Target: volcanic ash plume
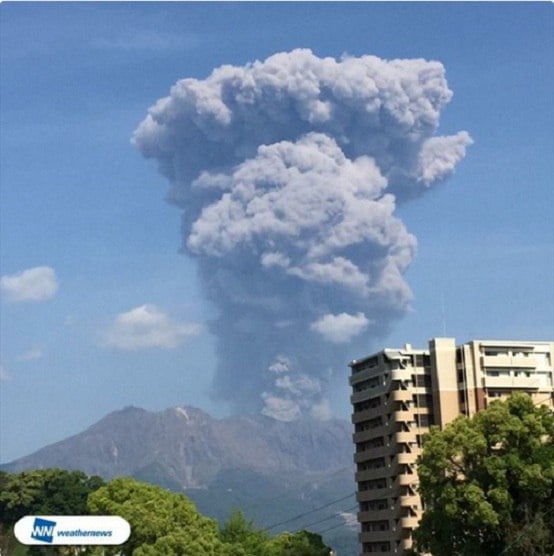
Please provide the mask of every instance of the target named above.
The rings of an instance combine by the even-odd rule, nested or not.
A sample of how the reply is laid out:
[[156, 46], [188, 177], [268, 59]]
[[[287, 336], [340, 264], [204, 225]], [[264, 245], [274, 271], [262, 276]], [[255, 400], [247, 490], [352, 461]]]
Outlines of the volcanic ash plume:
[[134, 142], [145, 156], [155, 158], [171, 185], [169, 200], [182, 209], [183, 251], [197, 259], [206, 296], [219, 308], [219, 316], [210, 326], [217, 339], [219, 361], [213, 391], [239, 410], [259, 410], [278, 419], [293, 420], [306, 413], [322, 419], [330, 413], [326, 397], [338, 370], [343, 381], [345, 365], [353, 356], [368, 351], [370, 337], [382, 333], [407, 310], [412, 295], [403, 275], [414, 256], [417, 242], [394, 213], [396, 204], [418, 196], [450, 175], [472, 141], [464, 130], [452, 136], [435, 136], [441, 111], [451, 98], [441, 63], [422, 60], [383, 60], [373, 56], [318, 59], [310, 50], [293, 50], [243, 67], [221, 66], [205, 80], [183, 79], [173, 86], [169, 96], [158, 101], [135, 132]]

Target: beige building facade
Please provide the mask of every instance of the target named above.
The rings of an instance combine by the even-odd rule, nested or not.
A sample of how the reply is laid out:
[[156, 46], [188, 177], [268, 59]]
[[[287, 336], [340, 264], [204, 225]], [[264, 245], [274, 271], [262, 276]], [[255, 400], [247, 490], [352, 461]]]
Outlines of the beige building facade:
[[443, 427], [460, 414], [470, 416], [487, 407], [491, 400], [505, 397], [515, 391], [526, 391], [536, 402], [554, 407], [554, 342], [536, 342], [475, 340], [457, 346], [453, 338], [433, 338], [426, 349], [414, 349], [409, 343], [402, 349], [387, 349], [350, 363], [353, 413], [357, 494], [359, 509], [361, 556], [373, 554], [402, 554], [412, 546], [412, 534], [422, 514], [421, 501], [417, 492], [418, 482], [416, 462], [421, 450], [422, 437], [433, 424]]

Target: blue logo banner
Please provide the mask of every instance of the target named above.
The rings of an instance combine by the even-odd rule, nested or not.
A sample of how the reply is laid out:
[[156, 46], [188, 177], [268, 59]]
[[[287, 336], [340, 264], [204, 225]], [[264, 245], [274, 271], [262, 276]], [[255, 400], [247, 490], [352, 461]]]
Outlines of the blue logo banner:
[[48, 543], [52, 543], [54, 535], [54, 529], [57, 523], [57, 522], [44, 519], [36, 517], [33, 524], [33, 529], [31, 534], [31, 538]]

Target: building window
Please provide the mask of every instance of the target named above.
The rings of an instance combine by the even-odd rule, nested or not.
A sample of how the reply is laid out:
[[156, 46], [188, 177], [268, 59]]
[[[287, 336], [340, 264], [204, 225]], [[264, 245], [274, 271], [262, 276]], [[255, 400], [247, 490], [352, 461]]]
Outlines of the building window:
[[392, 385], [391, 389], [394, 391], [401, 390], [406, 390], [409, 386], [413, 385], [411, 380], [394, 380], [393, 382], [392, 380]]
[[484, 355], [489, 356], [509, 355], [509, 351], [507, 348], [491, 347], [484, 347], [483, 350]]
[[401, 422], [397, 422], [395, 428], [395, 432], [410, 432], [411, 429], [410, 428], [406, 422], [402, 421]]
[[423, 414], [417, 415], [416, 413], [415, 417], [416, 423], [419, 426], [424, 427], [428, 427], [434, 424], [434, 418], [432, 414]]
[[399, 492], [401, 496], [415, 496], [417, 493], [415, 489], [411, 486], [407, 485], [402, 485]]
[[358, 464], [358, 471], [363, 471], [371, 469], [376, 469], [384, 467], [386, 465], [384, 456], [379, 458], [375, 458]]
[[420, 387], [431, 388], [432, 385], [431, 380], [431, 376], [427, 374], [419, 374], [417, 375], [412, 375], [412, 380], [414, 384], [416, 387]]
[[362, 548], [363, 546], [363, 552], [370, 553], [390, 552], [390, 543], [381, 541], [382, 542], [375, 542], [363, 543]]
[[382, 419], [381, 417], [377, 417], [377, 418], [360, 422], [355, 425], [355, 432], [362, 432], [368, 430], [370, 430], [379, 426], [382, 424]]
[[409, 444], [405, 443], [399, 443], [398, 446], [397, 452], [400, 453], [412, 453], [412, 451], [410, 448]]
[[363, 442], [357, 444], [357, 452], [362, 452], [373, 448], [380, 447], [384, 446], [384, 437], [378, 437], [374, 439], [373, 439]]
[[463, 354], [462, 349], [457, 349], [456, 352], [456, 363], [462, 363], [463, 358]]
[[379, 478], [371, 480], [364, 481], [358, 482], [358, 487], [360, 491], [365, 491], [369, 490], [382, 489], [387, 487], [387, 483], [386, 478]]
[[370, 521], [362, 523], [362, 532], [386, 531], [390, 529], [389, 520], [380, 520], [378, 521]]
[[355, 374], [365, 370], [368, 369], [378, 366], [379, 362], [379, 360], [378, 356], [375, 356], [353, 367], [353, 374]]
[[359, 392], [372, 389], [384, 383], [385, 379], [383, 375], [378, 375], [380, 376], [373, 377], [369, 379], [365, 380], [353, 385], [353, 392]]
[[417, 394], [413, 395], [413, 401], [416, 407], [432, 407], [433, 403], [433, 398], [431, 394]]
[[361, 402], [354, 404], [354, 410], [356, 413], [377, 407], [381, 406], [381, 398], [378, 396], [369, 400], [365, 400]]
[[486, 376], [493, 377], [509, 377], [510, 375], [510, 369], [508, 368], [496, 368], [490, 367], [485, 370], [485, 372]]
[[360, 503], [360, 511], [364, 512], [368, 511], [372, 511], [387, 510], [388, 508], [388, 499], [379, 499], [377, 500], [368, 501]]
[[411, 465], [408, 464], [404, 464], [399, 467], [399, 474], [406, 475], [410, 475], [414, 474]]

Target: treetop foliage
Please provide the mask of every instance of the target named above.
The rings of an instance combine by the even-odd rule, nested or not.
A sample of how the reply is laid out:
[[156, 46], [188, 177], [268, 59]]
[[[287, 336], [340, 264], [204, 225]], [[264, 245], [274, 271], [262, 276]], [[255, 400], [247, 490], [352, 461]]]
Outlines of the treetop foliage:
[[423, 451], [418, 462], [420, 490], [425, 510], [415, 536], [417, 550], [438, 556], [523, 555], [554, 555], [554, 413], [545, 406], [536, 406], [527, 394], [514, 394], [505, 401], [493, 401], [487, 409], [470, 418], [460, 416], [442, 430], [433, 426], [424, 441]]
[[[117, 478], [107, 483], [98, 477], [90, 477], [79, 471], [70, 472], [59, 469], [46, 469], [13, 474], [0, 472], [0, 550], [2, 554], [17, 551], [21, 554], [74, 554], [96, 556], [327, 556], [331, 552], [318, 535], [304, 531], [285, 533], [272, 537], [264, 530], [258, 529], [238, 511], [233, 514], [220, 530], [216, 521], [200, 514], [193, 503], [184, 495], [126, 477]], [[122, 546], [102, 547], [28, 547], [19, 546], [13, 536], [13, 525], [24, 515], [119, 515], [131, 524], [131, 537]]]

